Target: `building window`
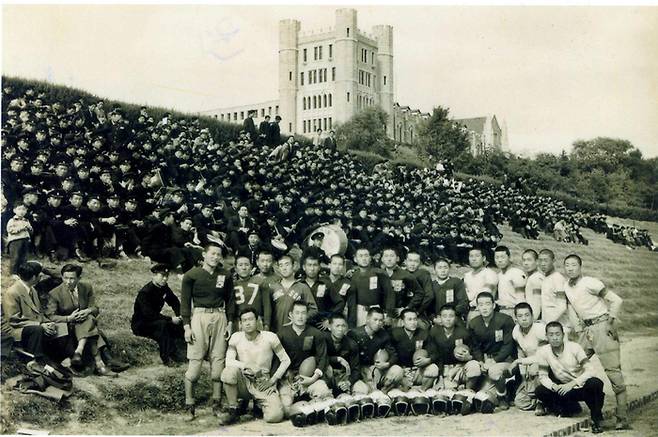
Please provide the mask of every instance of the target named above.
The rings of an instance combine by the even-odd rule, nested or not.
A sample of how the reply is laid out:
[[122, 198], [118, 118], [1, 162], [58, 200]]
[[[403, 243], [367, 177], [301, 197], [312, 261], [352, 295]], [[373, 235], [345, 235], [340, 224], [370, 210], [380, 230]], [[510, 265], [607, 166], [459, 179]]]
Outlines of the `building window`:
[[289, 130], [287, 131], [292, 132], [292, 123], [289, 123]]
[[306, 110], [306, 100], [307, 99], [303, 98], [303, 110]]
[[241, 111], [240, 114], [240, 119], [243, 120], [244, 118], [244, 111]]
[[329, 129], [332, 129], [332, 117], [329, 117]]
[[333, 55], [333, 45], [331, 44], [329, 44], [329, 59], [331, 59]]
[[289, 81], [292, 81], [292, 71], [289, 71]]
[[374, 52], [371, 52], [371, 64], [375, 65], [374, 64]]
[[324, 107], [327, 107], [327, 97], [326, 93], [323, 97], [323, 101]]
[[387, 77], [385, 76], [383, 76], [383, 84], [386, 85], [387, 81]]
[[271, 105], [269, 108], [268, 106], [268, 115], [271, 115], [272, 109]]
[[303, 124], [303, 133], [306, 133], [306, 122], [304, 119]]
[[350, 92], [347, 92], [347, 102], [351, 101], [350, 100]]
[[313, 132], [316, 132], [317, 130], [317, 128], [316, 119], [313, 119]]
[[261, 117], [264, 117], [265, 113], [265, 109], [263, 108], [261, 108]]
[[313, 96], [313, 108], [316, 109], [317, 107], [317, 97], [315, 96]]
[[327, 118], [325, 118], [327, 117], [323, 118], [323, 128], [326, 132], [327, 128]]
[[314, 47], [314, 60], [317, 60], [318, 58], [318, 47], [316, 47], [318, 46]]
[[279, 107], [277, 104], [275, 107], [275, 115], [279, 115]]
[[322, 69], [320, 69], [318, 70], [319, 74], [319, 82], [322, 83], [323, 81], [323, 74]]
[[303, 50], [303, 61], [306, 62], [307, 62], [307, 50], [305, 47]]
[[322, 48], [324, 47], [320, 46], [319, 47], [319, 59], [322, 60]]
[[332, 67], [332, 81], [335, 81], [336, 75], [336, 67]]
[[350, 27], [346, 28], [346, 36], [349, 37], [350, 35], [350, 28], [348, 28]]
[[329, 94], [329, 107], [332, 107], [332, 94]]
[[238, 113], [236, 112], [235, 111], [233, 115], [234, 115], [233, 119], [234, 117], [234, 121], [238, 121], [237, 120]]
[[300, 75], [300, 85], [304, 85], [304, 72], [301, 72]]

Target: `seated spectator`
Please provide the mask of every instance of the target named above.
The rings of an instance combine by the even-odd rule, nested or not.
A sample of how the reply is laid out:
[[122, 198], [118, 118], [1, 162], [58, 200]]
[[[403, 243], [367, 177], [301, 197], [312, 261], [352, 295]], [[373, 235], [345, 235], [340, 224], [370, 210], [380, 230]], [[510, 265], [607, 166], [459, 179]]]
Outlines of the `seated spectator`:
[[[158, 342], [160, 357], [164, 365], [171, 366], [186, 361], [184, 343], [182, 319], [180, 315], [180, 301], [170, 288], [167, 282], [169, 275], [169, 267], [164, 264], [156, 264], [151, 268], [152, 278], [138, 293], [134, 305], [134, 310], [131, 321], [132, 332], [136, 335], [153, 339]], [[162, 312], [165, 303], [174, 311], [174, 317], [165, 316]]]
[[91, 284], [81, 281], [82, 267], [74, 264], [67, 264], [62, 267], [61, 272], [63, 283], [50, 291], [47, 308], [47, 316], [55, 322], [67, 324], [69, 333], [77, 344], [71, 358], [71, 366], [79, 368], [83, 363], [83, 353], [88, 350], [95, 363], [95, 373], [102, 376], [114, 377], [118, 375], [113, 370], [106, 367], [106, 360], [109, 367], [126, 369], [126, 365], [112, 358], [106, 340], [99, 328], [97, 319], [100, 311], [96, 303], [96, 298]]

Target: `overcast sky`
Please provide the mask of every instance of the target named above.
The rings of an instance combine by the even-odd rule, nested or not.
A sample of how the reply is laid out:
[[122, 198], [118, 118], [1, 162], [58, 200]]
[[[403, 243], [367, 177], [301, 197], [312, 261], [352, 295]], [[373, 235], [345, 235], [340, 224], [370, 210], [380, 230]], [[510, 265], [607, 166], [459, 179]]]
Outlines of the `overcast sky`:
[[[395, 87], [397, 102], [429, 112], [436, 105], [448, 106], [455, 117], [473, 117], [492, 113], [507, 123], [511, 149], [516, 152], [560, 151], [578, 139], [606, 136], [628, 139], [647, 156], [658, 156], [658, 7], [537, 7], [357, 6], [359, 29], [368, 32], [376, 24], [394, 25]], [[36, 78], [78, 87], [109, 98], [168, 107], [193, 112], [278, 98], [278, 20], [292, 17], [302, 22], [302, 31], [333, 27], [335, 6], [251, 6], [239, 7], [215, 5], [182, 6], [170, 5], [130, 6], [36, 5], [3, 7], [2, 73], [6, 75]]]

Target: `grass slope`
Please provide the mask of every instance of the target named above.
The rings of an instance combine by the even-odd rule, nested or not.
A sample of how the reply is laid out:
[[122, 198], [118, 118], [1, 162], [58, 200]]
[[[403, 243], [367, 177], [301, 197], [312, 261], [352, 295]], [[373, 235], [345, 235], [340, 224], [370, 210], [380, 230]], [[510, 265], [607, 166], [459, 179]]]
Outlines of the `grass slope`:
[[[144, 261], [120, 262], [114, 270], [102, 270], [92, 263], [85, 265], [84, 278], [93, 283], [101, 308], [100, 323], [112, 342], [115, 353], [134, 366], [118, 378], [111, 381], [105, 378], [89, 377], [75, 380], [76, 394], [68, 401], [60, 405], [34, 396], [12, 392], [2, 386], [2, 411], [0, 424], [2, 433], [13, 432], [20, 427], [43, 428], [57, 433], [76, 434], [173, 434], [202, 432], [215, 425], [209, 418], [202, 418], [192, 424], [173, 426], [182, 418], [184, 367], [166, 368], [160, 364], [155, 342], [134, 336], [130, 330], [133, 300], [138, 290], [149, 281], [148, 263]], [[589, 246], [557, 242], [547, 235], [542, 235], [539, 240], [526, 240], [503, 225], [501, 229], [505, 236], [502, 242], [512, 250], [514, 262], [519, 263], [522, 250], [528, 248], [538, 249], [549, 248], [556, 253], [558, 267], [567, 254], [575, 252], [583, 258], [585, 274], [601, 278], [609, 288], [625, 299], [621, 318], [624, 335], [647, 334], [655, 335], [658, 327], [658, 255], [645, 249], [630, 250], [586, 229], [583, 234], [591, 241]], [[198, 391], [200, 401], [204, 402], [207, 398], [210, 388], [204, 375]], [[7, 273], [8, 263], [4, 258], [2, 264], [3, 289], [14, 282]], [[175, 293], [180, 294], [180, 279], [173, 274], [169, 283]], [[453, 273], [463, 274], [465, 267], [457, 267]]]

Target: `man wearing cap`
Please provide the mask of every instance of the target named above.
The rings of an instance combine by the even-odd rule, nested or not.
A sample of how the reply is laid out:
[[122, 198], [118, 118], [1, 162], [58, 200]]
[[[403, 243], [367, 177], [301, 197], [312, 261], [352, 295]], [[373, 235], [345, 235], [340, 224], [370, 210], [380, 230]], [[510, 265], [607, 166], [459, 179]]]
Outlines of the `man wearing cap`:
[[[135, 335], [150, 338], [158, 342], [160, 358], [165, 366], [171, 366], [178, 362], [184, 362], [185, 358], [183, 352], [182, 345], [184, 338], [182, 320], [180, 316], [180, 302], [167, 283], [169, 275], [169, 267], [164, 264], [156, 264], [151, 268], [152, 278], [138, 293], [134, 303], [134, 310], [131, 322], [131, 330]], [[171, 317], [161, 313], [165, 303], [173, 310], [175, 315]]]
[[91, 242], [91, 238], [88, 232], [87, 222], [88, 216], [87, 210], [83, 206], [83, 196], [81, 192], [77, 191], [71, 194], [69, 204], [63, 208], [63, 213], [64, 223], [67, 227], [65, 232], [60, 241], [57, 235], [58, 241], [65, 243], [68, 250], [69, 256], [75, 255], [81, 261], [87, 261], [88, 259], [85, 252], [89, 251]]
[[271, 298], [274, 304], [274, 309], [272, 321], [272, 331], [277, 333], [285, 326], [290, 324], [290, 314], [293, 304], [298, 301], [304, 302], [308, 307], [308, 312], [307, 317], [310, 319], [315, 318], [318, 311], [317, 305], [314, 297], [309, 287], [302, 281], [295, 279], [294, 259], [289, 255], [284, 255], [277, 262], [280, 274], [280, 279], [269, 282], [269, 289]]
[[[239, 252], [235, 260], [234, 295], [234, 302], [236, 307], [232, 312], [237, 315], [244, 309], [248, 307], [252, 308], [256, 315], [259, 323], [259, 327], [266, 331], [270, 331], [270, 327], [272, 314], [272, 302], [266, 280], [265, 276], [259, 275], [252, 275], [252, 264], [249, 257], [246, 254]], [[234, 322], [238, 321], [237, 317]], [[233, 326], [237, 326], [236, 322]]]
[[192, 419], [195, 415], [194, 387], [200, 376], [202, 361], [207, 358], [210, 362], [210, 375], [212, 383], [212, 393], [213, 413], [217, 414], [221, 405], [222, 383], [220, 378], [224, 369], [227, 339], [231, 332], [233, 314], [227, 314], [227, 309], [233, 308], [233, 279], [231, 274], [221, 267], [222, 249], [216, 244], [210, 242], [204, 249], [202, 266], [192, 268], [184, 274], [181, 289], [181, 316], [183, 320], [185, 340], [188, 344], [187, 355], [189, 362], [185, 378], [185, 403]]
[[381, 262], [385, 273], [390, 279], [395, 296], [395, 300], [391, 307], [387, 309], [390, 318], [395, 318], [399, 316], [404, 308], [409, 308], [417, 310], [421, 305], [424, 295], [419, 283], [409, 272], [398, 265], [399, 260], [398, 249], [391, 247], [386, 247], [382, 253]]
[[44, 235], [42, 241], [42, 246], [43, 250], [48, 256], [51, 262], [57, 262], [57, 252], [60, 246], [60, 239], [66, 235], [66, 226], [64, 223], [64, 210], [61, 204], [63, 196], [61, 192], [57, 190], [53, 190], [48, 194], [47, 203], [43, 210], [45, 218], [45, 224]]
[[321, 247], [323, 240], [325, 236], [323, 232], [314, 232], [309, 240], [308, 246], [304, 249], [301, 258], [302, 262], [308, 257], [310, 256], [319, 260], [325, 265], [329, 263], [329, 259], [327, 255]]
[[254, 219], [250, 216], [246, 206], [243, 205], [238, 208], [237, 216], [229, 218], [227, 225], [227, 230], [229, 233], [229, 244], [232, 249], [237, 252], [240, 246], [245, 244], [247, 241], [247, 235], [251, 229], [255, 229], [256, 225]]

